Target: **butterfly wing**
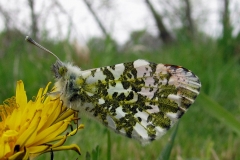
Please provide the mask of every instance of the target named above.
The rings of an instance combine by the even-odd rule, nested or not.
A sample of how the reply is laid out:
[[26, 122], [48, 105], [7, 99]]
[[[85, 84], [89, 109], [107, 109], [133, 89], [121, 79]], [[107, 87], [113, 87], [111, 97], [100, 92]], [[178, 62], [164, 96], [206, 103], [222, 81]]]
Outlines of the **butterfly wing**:
[[80, 94], [82, 101], [81, 105], [87, 113], [89, 113], [109, 127], [120, 133], [125, 135], [131, 138], [135, 138], [143, 142], [155, 139], [162, 136], [186, 111], [193, 102], [199, 93], [201, 85], [198, 77], [188, 70], [182, 67], [171, 65], [157, 64], [145, 61], [146, 60], [138, 60], [128, 63], [124, 63], [90, 70], [82, 71], [81, 75], [83, 80]]

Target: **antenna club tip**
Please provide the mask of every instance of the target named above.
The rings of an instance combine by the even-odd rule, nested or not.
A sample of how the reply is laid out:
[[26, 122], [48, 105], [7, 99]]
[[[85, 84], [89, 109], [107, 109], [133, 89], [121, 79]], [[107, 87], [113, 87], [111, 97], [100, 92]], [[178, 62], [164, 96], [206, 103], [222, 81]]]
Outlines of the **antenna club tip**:
[[26, 35], [25, 41], [27, 41], [34, 44], [35, 42], [31, 37], [27, 36]]

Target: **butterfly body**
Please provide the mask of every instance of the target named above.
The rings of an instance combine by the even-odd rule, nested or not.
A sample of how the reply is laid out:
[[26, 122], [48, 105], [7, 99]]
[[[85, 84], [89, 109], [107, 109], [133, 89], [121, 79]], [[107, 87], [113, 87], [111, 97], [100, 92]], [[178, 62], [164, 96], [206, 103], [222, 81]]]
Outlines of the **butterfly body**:
[[87, 113], [105, 125], [122, 134], [128, 137], [138, 139], [144, 143], [155, 139], [162, 136], [185, 112], [194, 101], [199, 93], [201, 85], [198, 77], [188, 70], [182, 67], [172, 65], [158, 64], [142, 60], [137, 60], [133, 62], [123, 63], [111, 66], [102, 67], [83, 71], [79, 68], [70, 64], [66, 64], [58, 60], [57, 61], [52, 68], [56, 78], [56, 92], [60, 92], [61, 98], [68, 107]]

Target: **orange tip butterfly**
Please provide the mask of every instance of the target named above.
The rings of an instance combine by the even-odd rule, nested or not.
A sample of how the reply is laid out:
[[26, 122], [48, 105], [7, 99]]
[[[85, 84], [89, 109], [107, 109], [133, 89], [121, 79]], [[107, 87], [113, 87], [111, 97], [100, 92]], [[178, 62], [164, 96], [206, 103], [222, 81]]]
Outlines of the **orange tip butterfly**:
[[87, 70], [82, 70], [78, 67], [71, 64], [62, 62], [57, 56], [37, 43], [29, 37], [25, 37], [27, 41], [35, 45], [56, 57], [57, 61], [52, 65], [52, 70], [56, 79], [54, 93], [60, 93], [60, 97], [64, 104], [70, 108], [83, 112], [103, 123], [104, 125], [125, 136], [136, 139], [143, 143], [147, 143], [160, 137], [166, 133], [182, 116], [194, 102], [200, 91], [201, 85], [199, 78], [194, 73], [187, 69], [180, 66], [149, 62], [145, 60], [140, 60]]

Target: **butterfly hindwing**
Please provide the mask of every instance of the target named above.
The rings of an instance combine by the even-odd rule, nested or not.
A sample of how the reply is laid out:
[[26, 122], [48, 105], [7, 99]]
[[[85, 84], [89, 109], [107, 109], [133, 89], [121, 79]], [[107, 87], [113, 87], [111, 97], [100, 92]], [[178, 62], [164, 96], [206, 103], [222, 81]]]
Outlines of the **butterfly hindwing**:
[[[70, 73], [61, 80], [66, 83], [62, 83], [63, 87], [61, 85], [57, 85], [62, 94], [63, 99], [73, 108], [77, 109], [81, 112], [85, 112], [91, 115], [104, 124], [118, 132], [132, 138], [135, 138], [143, 142], [155, 139], [163, 135], [185, 112], [194, 101], [199, 93], [201, 85], [199, 79], [190, 71], [182, 67], [171, 65], [157, 64], [142, 60], [137, 60], [133, 62], [125, 63], [83, 71], [80, 70], [73, 73]], [[72, 69], [66, 67], [69, 73]]]

